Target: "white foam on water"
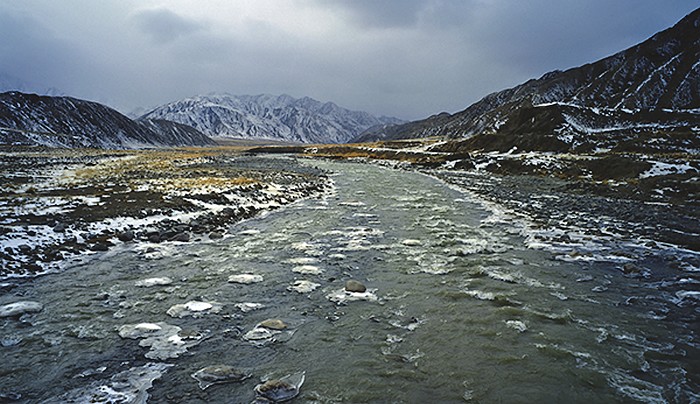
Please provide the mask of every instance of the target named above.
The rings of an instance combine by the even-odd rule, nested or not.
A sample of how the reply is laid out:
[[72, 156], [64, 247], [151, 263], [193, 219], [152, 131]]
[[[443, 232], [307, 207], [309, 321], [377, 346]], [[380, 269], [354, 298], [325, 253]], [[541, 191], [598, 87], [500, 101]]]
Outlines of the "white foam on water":
[[505, 322], [508, 327], [513, 329], [519, 332], [520, 333], [522, 333], [528, 330], [527, 324], [522, 321], [518, 320], [506, 320]]

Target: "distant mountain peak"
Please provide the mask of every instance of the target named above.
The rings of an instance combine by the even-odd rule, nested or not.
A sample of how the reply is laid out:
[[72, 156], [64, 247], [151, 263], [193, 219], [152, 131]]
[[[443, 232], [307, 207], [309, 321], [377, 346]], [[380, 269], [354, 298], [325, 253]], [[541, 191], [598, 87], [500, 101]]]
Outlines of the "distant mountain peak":
[[234, 95], [226, 93], [211, 93], [206, 95], [198, 95], [166, 104], [145, 114], [142, 118], [157, 119], [165, 119], [191, 126], [210, 136], [238, 138], [259, 138], [308, 143], [344, 143], [372, 126], [401, 123], [400, 119], [374, 116], [366, 112], [348, 110], [330, 102], [321, 102], [309, 97], [295, 98], [287, 94], [277, 95], [266, 94], [252, 95]]

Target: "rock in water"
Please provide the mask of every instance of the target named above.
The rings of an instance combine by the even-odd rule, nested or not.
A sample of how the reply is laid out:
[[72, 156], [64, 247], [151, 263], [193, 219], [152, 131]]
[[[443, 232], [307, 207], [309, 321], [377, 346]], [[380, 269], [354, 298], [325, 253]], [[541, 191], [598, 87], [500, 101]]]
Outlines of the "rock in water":
[[10, 317], [19, 316], [26, 313], [35, 313], [40, 311], [43, 309], [43, 305], [40, 303], [32, 301], [18, 301], [20, 302], [11, 303], [0, 307], [0, 318], [6, 317]]
[[273, 401], [271, 402], [281, 402], [288, 401], [294, 398], [298, 395], [305, 380], [305, 372], [301, 372], [295, 374], [286, 376], [280, 379], [275, 379], [269, 380], [262, 384], [257, 385], [254, 390], [257, 396]]
[[287, 328], [287, 326], [282, 320], [276, 319], [268, 319], [263, 321], [258, 324], [258, 327], [262, 327], [278, 331], [283, 330]]
[[363, 293], [366, 291], [366, 286], [362, 283], [358, 281], [354, 280], [348, 280], [345, 285], [345, 290], [350, 292]]
[[241, 371], [226, 365], [212, 365], [199, 370], [193, 374], [191, 376], [198, 381], [199, 387], [204, 390], [212, 385], [217, 384], [231, 382], [236, 382], [244, 380], [250, 376]]
[[117, 236], [120, 241], [124, 242], [128, 242], [134, 240], [135, 236], [134, 232], [130, 230], [128, 230], [126, 231], [121, 233]]

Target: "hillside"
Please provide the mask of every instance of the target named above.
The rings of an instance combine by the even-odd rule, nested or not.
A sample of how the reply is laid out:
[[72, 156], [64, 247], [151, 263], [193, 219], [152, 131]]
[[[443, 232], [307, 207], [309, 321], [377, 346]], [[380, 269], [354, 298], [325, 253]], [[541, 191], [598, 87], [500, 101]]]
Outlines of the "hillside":
[[[696, 10], [672, 27], [635, 46], [599, 61], [564, 71], [554, 71], [510, 89], [490, 94], [459, 113], [437, 115], [424, 120], [391, 127], [381, 131], [367, 132], [354, 140], [361, 141], [439, 136], [457, 139], [482, 137], [471, 142], [473, 147], [506, 149], [520, 145], [525, 132], [532, 137], [526, 148], [542, 150], [574, 149], [600, 141], [609, 143], [632, 138], [649, 139], [656, 138], [655, 133], [663, 136], [680, 134], [681, 139], [671, 141], [678, 149], [689, 136], [694, 144], [686, 145], [688, 150], [698, 147], [696, 138], [700, 109], [700, 10]], [[499, 137], [498, 141], [487, 138], [493, 135]]]
[[215, 144], [212, 140], [194, 129], [176, 123], [160, 121], [134, 121], [114, 110], [98, 103], [67, 97], [54, 97], [16, 92], [0, 93], [0, 143], [36, 144], [53, 147], [89, 147], [111, 149], [121, 149], [175, 146], [200, 146]]

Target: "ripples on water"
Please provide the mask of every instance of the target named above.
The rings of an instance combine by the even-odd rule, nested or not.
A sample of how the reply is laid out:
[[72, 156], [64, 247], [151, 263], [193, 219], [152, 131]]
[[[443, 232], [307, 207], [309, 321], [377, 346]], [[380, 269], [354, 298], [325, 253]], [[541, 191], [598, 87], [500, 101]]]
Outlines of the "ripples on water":
[[[667, 260], [652, 255], [644, 263], [654, 277], [626, 276], [616, 262], [556, 260], [558, 252], [529, 248], [527, 224], [423, 175], [356, 164], [314, 163], [335, 171], [336, 192], [323, 200], [309, 200], [234, 226], [230, 238], [202, 244], [139, 245], [71, 268], [62, 273], [4, 286], [0, 301], [33, 300], [44, 304], [43, 312], [1, 322], [2, 353], [0, 395], [28, 401], [144, 400], [147, 388], [151, 402], [251, 402], [260, 380], [307, 372], [298, 402], [620, 402], [690, 402], [700, 400], [697, 330], [698, 282], [696, 274], [671, 267]], [[210, 365], [230, 365], [253, 377], [200, 390], [192, 374]], [[268, 318], [282, 319], [287, 329], [262, 331], [257, 325]], [[343, 291], [347, 279], [359, 280], [369, 288], [364, 294]]]

